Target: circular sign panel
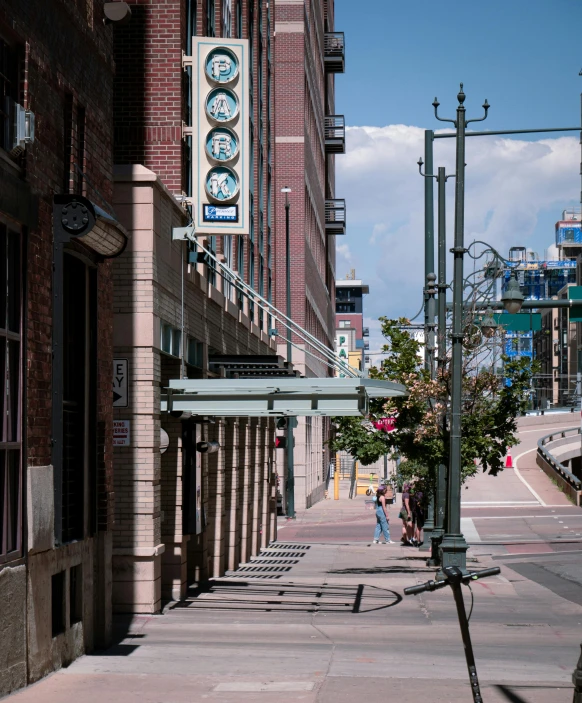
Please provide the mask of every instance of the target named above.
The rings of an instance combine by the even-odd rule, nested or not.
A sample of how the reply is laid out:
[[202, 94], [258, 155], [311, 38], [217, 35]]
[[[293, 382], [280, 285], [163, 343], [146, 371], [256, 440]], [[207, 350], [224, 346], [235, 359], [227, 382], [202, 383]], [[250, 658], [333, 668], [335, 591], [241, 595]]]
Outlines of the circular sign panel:
[[237, 155], [239, 148], [239, 141], [234, 132], [226, 127], [216, 127], [210, 131], [206, 139], [206, 150], [209, 157], [218, 162], [226, 162], [230, 161]]
[[224, 47], [218, 47], [209, 52], [206, 59], [205, 66], [205, 70], [208, 77], [212, 82], [223, 84], [228, 83], [235, 79], [238, 74], [239, 64], [237, 57], [231, 50]]
[[232, 120], [237, 116], [239, 109], [239, 104], [236, 95], [230, 90], [226, 88], [214, 88], [208, 95], [206, 99], [206, 112], [208, 117], [220, 123], [228, 122]]
[[217, 166], [209, 171], [206, 177], [205, 188], [209, 198], [216, 202], [228, 202], [235, 198], [239, 190], [239, 180], [234, 171], [227, 167], [221, 166]]

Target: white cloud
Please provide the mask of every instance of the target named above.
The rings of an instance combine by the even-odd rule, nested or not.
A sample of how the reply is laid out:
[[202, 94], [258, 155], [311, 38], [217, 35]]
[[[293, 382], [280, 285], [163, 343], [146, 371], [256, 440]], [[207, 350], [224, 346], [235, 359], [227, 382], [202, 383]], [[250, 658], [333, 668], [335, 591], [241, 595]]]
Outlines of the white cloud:
[[[357, 276], [370, 284], [370, 294], [366, 300], [366, 315], [375, 319], [378, 315], [414, 315], [421, 305], [424, 270], [424, 186], [416, 163], [424, 150], [424, 129], [400, 124], [383, 127], [350, 127], [347, 131], [347, 154], [337, 159], [337, 195], [347, 199], [348, 227], [347, 242], [337, 247], [344, 261], [357, 268]], [[466, 178], [465, 244], [475, 239], [484, 239], [506, 254], [510, 246], [528, 246], [541, 253], [552, 243], [553, 231], [536, 231], [540, 215], [555, 211], [554, 221], [558, 219], [562, 209], [578, 201], [580, 144], [573, 136], [531, 142], [494, 137], [482, 138], [467, 138]], [[455, 139], [436, 139], [434, 166], [447, 166], [447, 174], [454, 171]], [[455, 180], [451, 178], [447, 183], [447, 249], [452, 246]]]

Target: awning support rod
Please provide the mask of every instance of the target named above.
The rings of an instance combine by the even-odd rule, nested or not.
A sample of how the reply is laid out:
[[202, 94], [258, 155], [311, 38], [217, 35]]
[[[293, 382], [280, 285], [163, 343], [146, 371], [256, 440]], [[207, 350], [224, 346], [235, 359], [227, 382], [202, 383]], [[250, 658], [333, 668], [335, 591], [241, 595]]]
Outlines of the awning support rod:
[[207, 256], [213, 260], [221, 270], [220, 276], [230, 282], [266, 312], [312, 347], [332, 364], [332, 368], [336, 368], [354, 378], [363, 377], [362, 373], [345, 363], [340, 361], [330, 349], [283, 313], [244, 282], [238, 274], [217, 258], [215, 254], [209, 250], [202, 244], [197, 241], [197, 244]]

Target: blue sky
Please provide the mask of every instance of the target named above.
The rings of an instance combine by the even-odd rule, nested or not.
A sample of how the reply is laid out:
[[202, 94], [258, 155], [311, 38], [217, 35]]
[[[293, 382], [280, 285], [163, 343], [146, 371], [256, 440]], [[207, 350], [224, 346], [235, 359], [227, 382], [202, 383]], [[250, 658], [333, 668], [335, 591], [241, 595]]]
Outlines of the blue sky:
[[337, 109], [346, 116], [349, 124], [381, 126], [400, 123], [430, 128], [434, 126], [432, 102], [437, 95], [447, 116], [453, 116], [459, 81], [464, 82], [468, 106], [478, 113], [485, 97], [492, 106], [486, 129], [504, 129], [555, 126], [575, 126], [579, 123], [582, 57], [580, 30], [582, 26], [582, 2], [575, 0], [495, 0], [447, 4], [424, 0], [369, 0], [365, 3], [354, 0], [336, 0], [336, 28], [346, 33], [346, 74], [336, 76]]
[[[489, 119], [474, 129], [508, 129], [577, 126], [580, 122], [582, 51], [578, 36], [582, 22], [581, 0], [491, 0], [444, 6], [425, 0], [367, 0], [336, 0], [336, 29], [346, 34], [346, 74], [336, 76], [336, 113], [345, 115], [348, 126], [347, 155], [337, 157], [337, 196], [347, 199], [348, 235], [338, 239], [338, 279], [354, 266], [358, 277], [371, 283], [365, 309], [370, 326], [379, 315], [412, 315], [418, 309], [422, 279], [423, 185], [415, 164], [422, 152], [423, 130], [447, 127], [433, 118], [432, 100], [438, 95], [441, 116], [454, 117], [459, 82], [463, 81], [469, 118], [481, 116], [483, 99], [487, 98], [491, 106]], [[564, 134], [532, 135], [509, 138], [472, 138], [467, 142], [467, 193], [466, 240], [481, 236], [505, 253], [511, 245], [525, 245], [542, 253], [552, 244], [554, 224], [565, 207], [580, 203], [580, 158], [579, 133]], [[435, 164], [453, 168], [453, 139], [435, 142]], [[452, 180], [447, 211], [452, 214]], [[371, 340], [372, 348], [380, 346], [380, 337]]]

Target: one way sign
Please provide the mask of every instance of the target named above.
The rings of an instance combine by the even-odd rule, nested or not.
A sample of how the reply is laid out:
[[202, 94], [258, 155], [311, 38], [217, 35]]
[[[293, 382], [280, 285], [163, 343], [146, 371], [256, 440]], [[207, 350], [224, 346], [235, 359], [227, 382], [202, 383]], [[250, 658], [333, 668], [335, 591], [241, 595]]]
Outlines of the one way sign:
[[121, 408], [122, 407], [128, 407], [128, 359], [113, 359], [113, 407]]

